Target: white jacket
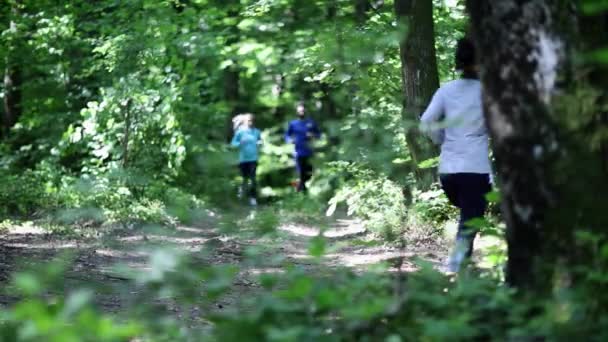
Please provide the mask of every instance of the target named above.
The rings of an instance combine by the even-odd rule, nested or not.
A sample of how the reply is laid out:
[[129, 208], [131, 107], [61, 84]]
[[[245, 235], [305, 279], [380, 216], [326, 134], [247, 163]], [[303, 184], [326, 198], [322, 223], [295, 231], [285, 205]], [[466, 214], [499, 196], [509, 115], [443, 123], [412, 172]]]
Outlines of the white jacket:
[[439, 174], [464, 173], [472, 173], [491, 174], [488, 137], [482, 109], [481, 83], [477, 80], [471, 79], [459, 79], [447, 83], [439, 88], [434, 95], [431, 102], [421, 117], [422, 124], [421, 128], [428, 133], [435, 142], [441, 145], [439, 169]]

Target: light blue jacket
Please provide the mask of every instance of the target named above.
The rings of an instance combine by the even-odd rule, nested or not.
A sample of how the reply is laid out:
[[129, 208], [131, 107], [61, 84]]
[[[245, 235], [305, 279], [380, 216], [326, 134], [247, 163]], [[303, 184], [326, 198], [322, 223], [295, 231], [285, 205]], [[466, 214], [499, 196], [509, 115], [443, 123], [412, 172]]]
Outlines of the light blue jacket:
[[239, 129], [235, 134], [231, 142], [231, 145], [239, 148], [239, 163], [247, 162], [258, 161], [258, 146], [261, 141], [261, 134], [259, 129], [253, 128], [248, 128], [246, 129]]

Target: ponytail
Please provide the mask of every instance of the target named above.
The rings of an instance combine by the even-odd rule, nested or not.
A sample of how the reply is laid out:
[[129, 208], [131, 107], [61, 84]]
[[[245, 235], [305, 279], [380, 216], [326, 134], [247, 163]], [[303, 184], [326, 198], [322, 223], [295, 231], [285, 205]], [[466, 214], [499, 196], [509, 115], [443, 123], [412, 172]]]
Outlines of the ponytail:
[[244, 114], [239, 114], [235, 116], [232, 120], [233, 126], [233, 130], [236, 131], [242, 127], [248, 119], [253, 119], [253, 114], [249, 113], [242, 113]]
[[233, 117], [232, 122], [233, 126], [233, 130], [236, 131], [243, 125], [244, 121], [243, 115], [241, 114], [240, 114]]

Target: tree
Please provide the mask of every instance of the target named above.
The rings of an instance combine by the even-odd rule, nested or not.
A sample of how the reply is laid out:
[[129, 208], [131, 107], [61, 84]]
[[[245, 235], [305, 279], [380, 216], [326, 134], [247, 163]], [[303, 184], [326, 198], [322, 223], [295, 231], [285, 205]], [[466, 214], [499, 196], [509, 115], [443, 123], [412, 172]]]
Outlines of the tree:
[[11, 37], [5, 60], [4, 83], [4, 116], [2, 119], [2, 131], [6, 134], [17, 121], [21, 115], [22, 109], [22, 94], [21, 90], [22, 82], [22, 76], [21, 67], [18, 61], [19, 30], [17, 22], [19, 14], [19, 2], [15, 1], [11, 6], [10, 11], [9, 32], [11, 32]]
[[[238, 63], [235, 59], [231, 59], [231, 63], [224, 69], [224, 99], [230, 109], [230, 115], [226, 121], [226, 139], [229, 140], [232, 135], [232, 118], [241, 110], [239, 105], [240, 97], [239, 85], [240, 83], [240, 68]], [[238, 5], [231, 1], [227, 14], [228, 18], [232, 21], [232, 26], [228, 29], [229, 35], [226, 40], [226, 46], [229, 48], [234, 49], [239, 40], [239, 30], [237, 26], [239, 14], [239, 9]]]
[[433, 6], [431, 1], [409, 0], [396, 0], [394, 4], [395, 13], [398, 21], [403, 27], [407, 27], [407, 35], [400, 41], [400, 51], [403, 93], [403, 115], [406, 122], [410, 122], [406, 137], [407, 142], [414, 165], [416, 179], [421, 188], [428, 188], [433, 180], [433, 172], [428, 169], [424, 170], [418, 167], [419, 163], [436, 155], [436, 149], [426, 140], [422, 140], [416, 127], [412, 122], [417, 122], [420, 115], [436, 90], [439, 86], [439, 81], [436, 58], [434, 35]]
[[514, 286], [546, 294], [550, 292], [557, 261], [573, 261], [580, 252], [575, 245], [577, 227], [598, 232], [606, 221], [599, 204], [607, 184], [601, 170], [599, 154], [590, 151], [588, 143], [571, 123], [585, 115], [578, 105], [575, 110], [569, 110], [568, 101], [576, 103], [578, 98], [567, 98], [581, 87], [573, 82], [570, 68], [571, 44], [577, 32], [560, 30], [572, 16], [568, 0], [560, 2], [536, 0], [520, 1], [513, 0], [495, 1], [469, 0], [467, 6], [471, 17], [472, 31], [480, 55], [485, 114], [492, 142], [502, 196], [502, 210], [507, 226], [508, 255], [507, 282]]

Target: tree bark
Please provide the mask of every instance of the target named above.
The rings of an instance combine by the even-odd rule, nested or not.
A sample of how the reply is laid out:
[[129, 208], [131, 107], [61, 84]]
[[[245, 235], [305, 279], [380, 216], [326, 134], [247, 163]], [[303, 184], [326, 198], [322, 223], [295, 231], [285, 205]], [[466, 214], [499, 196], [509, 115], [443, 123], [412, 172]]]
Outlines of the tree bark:
[[[224, 71], [224, 99], [230, 109], [230, 114], [226, 121], [226, 137], [227, 141], [230, 141], [233, 131], [232, 122], [232, 118], [239, 113], [241, 109], [240, 106], [240, 70], [237, 60], [232, 59], [233, 64], [227, 67]], [[234, 46], [239, 40], [239, 30], [236, 24], [232, 26], [229, 29], [230, 34], [226, 42], [226, 46]], [[229, 18], [238, 18], [240, 12], [238, 3], [232, 0], [229, 5], [233, 6], [229, 9], [227, 14]]]
[[21, 70], [19, 66], [13, 63], [11, 59], [7, 57], [7, 64], [4, 75], [4, 114], [2, 122], [3, 128], [3, 133], [7, 134], [10, 129], [15, 125], [22, 113], [21, 103], [22, 99], [21, 87], [22, 81], [21, 74]]
[[367, 18], [367, 13], [371, 8], [370, 0], [353, 0], [355, 1], [354, 5], [355, 9], [355, 19], [358, 24], [361, 24], [365, 22]]
[[427, 189], [434, 180], [434, 171], [429, 169], [422, 169], [418, 168], [419, 163], [436, 155], [438, 150], [428, 140], [420, 138], [420, 134], [417, 128], [419, 117], [439, 86], [439, 81], [436, 58], [432, 1], [426, 0], [395, 0], [394, 8], [398, 23], [407, 28], [407, 36], [400, 41], [400, 51], [403, 92], [403, 116], [407, 124], [406, 139], [411, 155], [416, 179], [421, 188]]
[[11, 19], [9, 24], [13, 36], [9, 44], [5, 62], [6, 62], [3, 81], [4, 85], [4, 115], [2, 119], [2, 131], [5, 135], [15, 125], [22, 113], [22, 94], [21, 90], [22, 82], [22, 74], [17, 55], [18, 51], [17, 47], [18, 39], [17, 26], [16, 21], [19, 14], [18, 8], [19, 2], [15, 2], [11, 9]]
[[124, 111], [125, 119], [125, 127], [123, 139], [123, 154], [122, 167], [126, 169], [128, 167], [129, 159], [129, 143], [130, 139], [132, 122], [131, 103], [132, 99], [127, 99], [122, 109]]
[[[566, 42], [556, 33], [553, 20], [557, 4], [548, 0], [504, 0], [500, 1], [468, 0], [467, 5], [471, 17], [472, 31], [480, 55], [485, 115], [492, 142], [502, 194], [502, 209], [507, 226], [508, 258], [506, 280], [512, 286], [540, 291], [549, 290], [552, 281], [551, 266], [541, 262], [543, 254], [547, 257], [547, 244], [551, 243], [551, 232], [558, 229], [550, 219], [549, 211], [558, 207], [560, 188], [553, 180], [556, 164], [563, 155], [562, 141], [558, 137], [558, 127], [550, 115], [552, 97], [555, 92], [558, 68], [562, 63]], [[569, 239], [568, 235], [561, 239]]]

